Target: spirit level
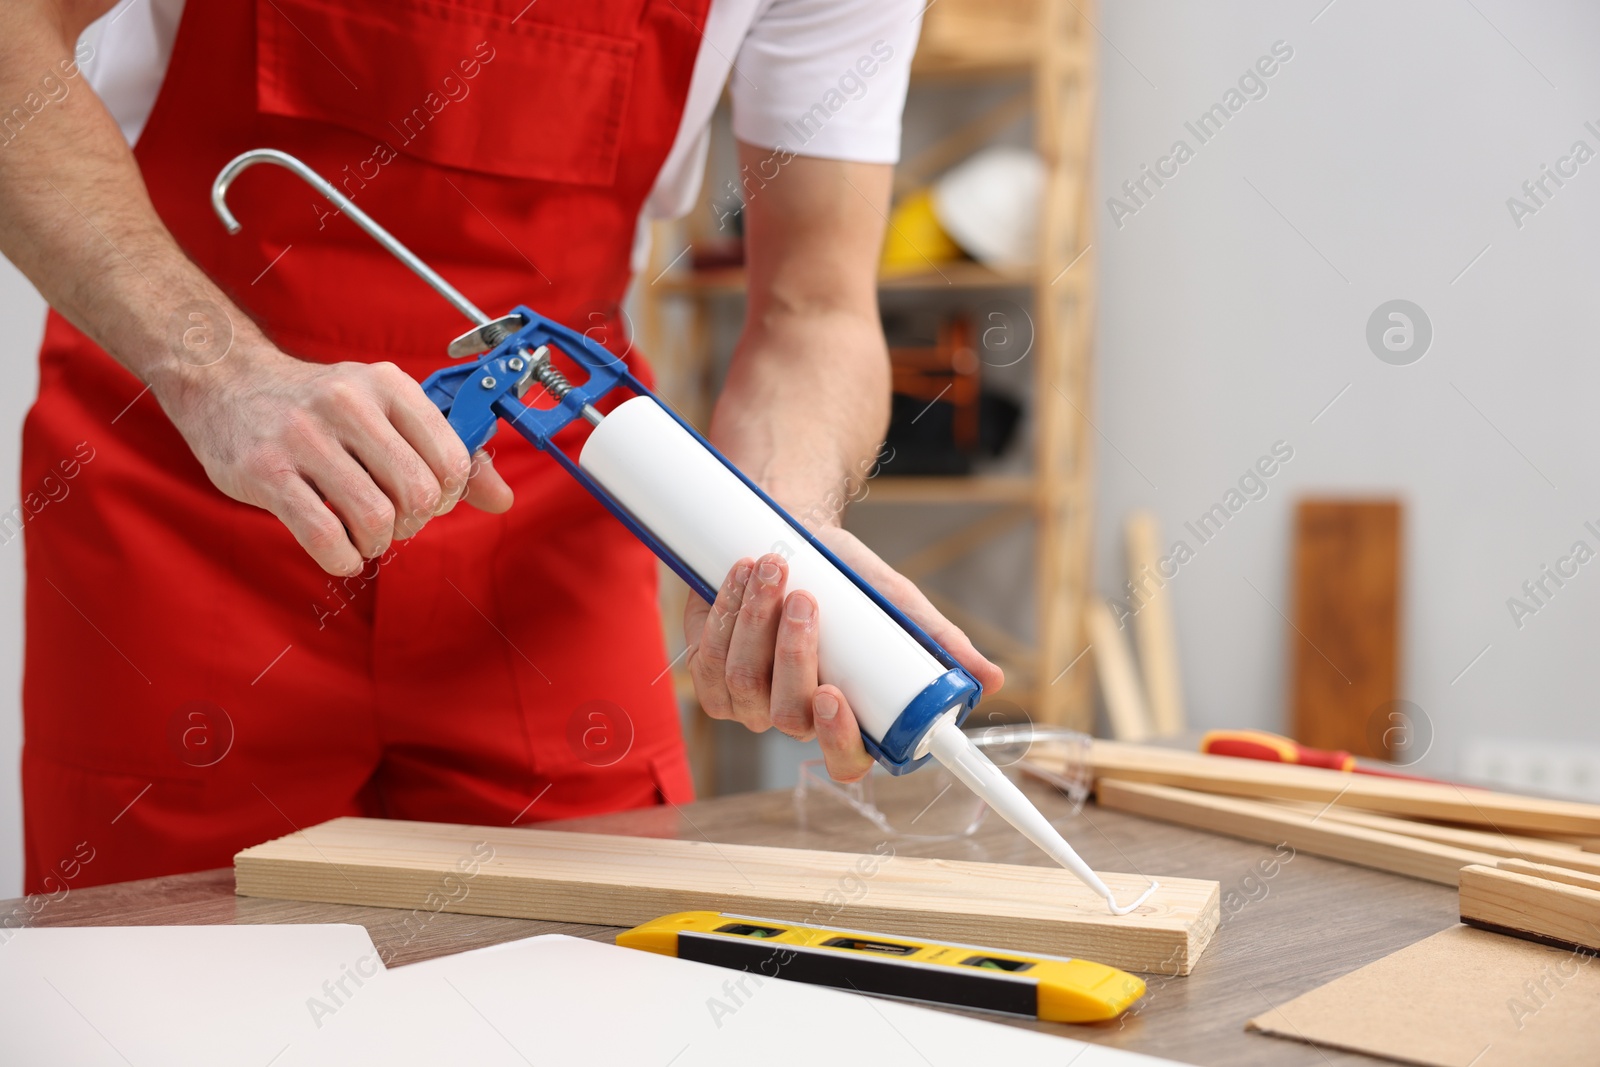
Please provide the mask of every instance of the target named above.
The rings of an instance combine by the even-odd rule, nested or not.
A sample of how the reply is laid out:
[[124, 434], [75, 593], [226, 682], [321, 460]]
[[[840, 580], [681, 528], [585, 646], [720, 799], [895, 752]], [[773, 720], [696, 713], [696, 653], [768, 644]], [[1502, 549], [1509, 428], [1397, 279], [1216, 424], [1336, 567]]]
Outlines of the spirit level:
[[763, 979], [778, 978], [915, 1001], [1071, 1023], [1101, 1021], [1115, 1018], [1145, 994], [1145, 983], [1136, 976], [1105, 965], [1079, 959], [1012, 952], [976, 946], [797, 924], [709, 911], [693, 911], [667, 915], [616, 935], [617, 945], [750, 972]]

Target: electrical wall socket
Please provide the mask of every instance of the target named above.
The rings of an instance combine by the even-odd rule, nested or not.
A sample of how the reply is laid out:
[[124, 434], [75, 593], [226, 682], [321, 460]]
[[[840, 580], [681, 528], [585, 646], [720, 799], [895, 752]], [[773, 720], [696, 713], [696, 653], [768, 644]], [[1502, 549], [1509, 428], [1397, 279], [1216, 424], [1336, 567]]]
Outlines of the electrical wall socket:
[[1600, 802], [1600, 746], [1484, 737], [1468, 742], [1462, 756], [1461, 777], [1472, 783], [1583, 801]]

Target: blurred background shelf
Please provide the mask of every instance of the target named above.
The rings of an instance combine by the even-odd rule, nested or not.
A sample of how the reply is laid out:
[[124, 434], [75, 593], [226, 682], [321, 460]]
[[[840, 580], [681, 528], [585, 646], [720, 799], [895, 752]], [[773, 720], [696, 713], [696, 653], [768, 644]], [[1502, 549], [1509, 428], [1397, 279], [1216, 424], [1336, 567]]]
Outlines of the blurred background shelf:
[[960, 503], [1011, 503], [1032, 502], [1037, 492], [1035, 480], [1027, 475], [971, 475], [946, 477], [930, 476], [881, 476], [868, 482], [868, 496], [857, 502], [921, 504]]
[[[1031, 272], [997, 270], [979, 263], [963, 261], [939, 265], [929, 271], [883, 276], [878, 280], [881, 291], [915, 291], [944, 289], [983, 290], [1027, 287], [1035, 281]], [[659, 295], [688, 296], [723, 296], [744, 294], [746, 283], [744, 268], [730, 267], [701, 270], [668, 271], [649, 287]]]
[[913, 77], [923, 80], [1025, 76], [1038, 64], [1047, 47], [1064, 47], [1063, 42], [1051, 42], [1036, 35], [1039, 28], [1039, 0], [987, 0], [981, 3], [957, 3], [935, 14], [933, 3], [925, 10], [922, 34], [912, 68]]

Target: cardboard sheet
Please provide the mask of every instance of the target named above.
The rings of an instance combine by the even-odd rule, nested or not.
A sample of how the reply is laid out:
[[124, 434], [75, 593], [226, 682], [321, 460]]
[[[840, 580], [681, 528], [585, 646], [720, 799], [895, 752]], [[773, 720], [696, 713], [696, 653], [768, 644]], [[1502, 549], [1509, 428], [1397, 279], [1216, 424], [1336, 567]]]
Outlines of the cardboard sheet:
[[9, 931], [0, 946], [0, 1064], [70, 1064], [81, 1067], [254, 1065], [264, 1067], [292, 1045], [311, 1042], [324, 1019], [314, 1003], [334, 1012], [342, 990], [362, 997], [386, 972], [363, 926], [320, 924], [276, 926], [33, 928]]
[[1431, 1067], [1591, 1067], [1600, 1061], [1600, 959], [1466, 926], [1456, 926], [1419, 942], [1286, 1003], [1250, 1021], [1248, 1027], [1265, 1033]]
[[363, 992], [331, 1018], [312, 1041], [298, 1042], [272, 1067], [377, 1063], [396, 1065], [471, 1064], [475, 1067], [525, 1067], [529, 1064], [586, 1064], [637, 1067], [776, 1067], [844, 1063], [891, 1067], [971, 1067], [975, 1064], [1071, 1064], [1075, 1067], [1156, 1067], [1169, 1061], [929, 1009], [734, 971], [565, 936], [547, 935], [392, 969], [370, 995]]

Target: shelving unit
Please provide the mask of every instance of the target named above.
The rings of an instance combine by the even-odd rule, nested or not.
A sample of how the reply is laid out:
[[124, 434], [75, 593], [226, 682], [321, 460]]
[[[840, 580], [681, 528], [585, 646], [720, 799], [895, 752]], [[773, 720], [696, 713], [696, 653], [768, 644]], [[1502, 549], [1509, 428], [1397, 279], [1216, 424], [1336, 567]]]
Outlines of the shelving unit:
[[[881, 279], [878, 287], [883, 291], [989, 290], [1027, 287], [1033, 283], [1032, 273], [1010, 273], [995, 270], [978, 263], [965, 261], [942, 265], [937, 273], [933, 271], [897, 275]], [[665, 274], [653, 287], [657, 295], [703, 297], [741, 295], [746, 287], [743, 268], [722, 269]]]
[[[943, 295], [1012, 291], [1031, 303], [1034, 338], [1029, 392], [1024, 401], [1031, 430], [1029, 468], [1024, 474], [874, 478], [856, 509], [921, 505], [964, 509], [960, 527], [890, 562], [909, 577], [922, 580], [1025, 524], [1031, 526], [1032, 627], [1017, 633], [924, 586], [935, 604], [1008, 672], [1005, 695], [1035, 721], [1089, 730], [1094, 716], [1082, 618], [1090, 547], [1091, 469], [1089, 422], [1094, 263], [1089, 178], [1092, 156], [1095, 83], [1092, 6], [1051, 0], [944, 0], [928, 8], [912, 74], [912, 112], [919, 88], [961, 81], [1017, 86], [1000, 103], [902, 162], [896, 174], [896, 193], [923, 184], [1031, 113], [1035, 148], [1046, 165], [1037, 263], [1027, 272], [1000, 272], [970, 261], [942, 265], [926, 272], [882, 279], [881, 291], [934, 302]], [[663, 224], [656, 233], [655, 258], [639, 290], [640, 338], [655, 363], [663, 389], [688, 419], [704, 426], [711, 404], [713, 321], [743, 295], [744, 272], [737, 268], [695, 272], [670, 258], [708, 228], [709, 209], [687, 224]], [[710, 792], [711, 731], [701, 715], [690, 732], [691, 757], [702, 789]], [[677, 634], [683, 604], [681, 583], [673, 583], [664, 603], [670, 633]], [[679, 692], [693, 692], [679, 663]], [[1012, 621], [1028, 621], [1020, 609]]]

